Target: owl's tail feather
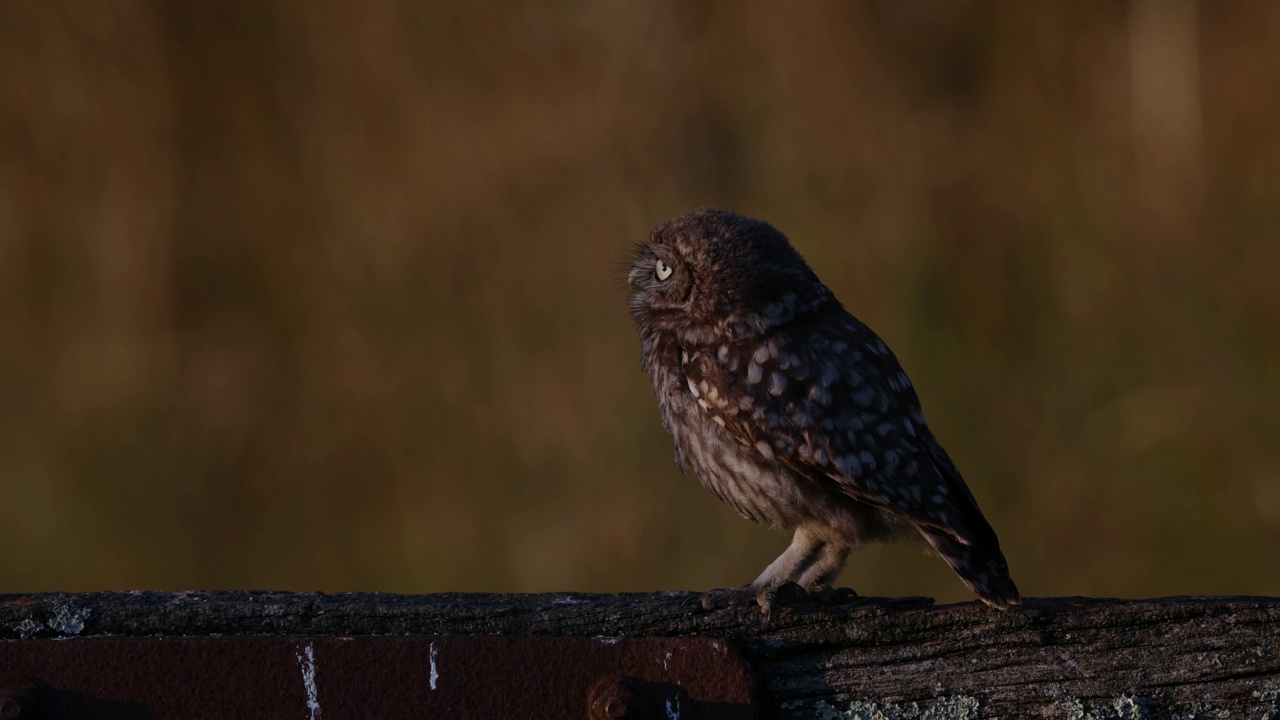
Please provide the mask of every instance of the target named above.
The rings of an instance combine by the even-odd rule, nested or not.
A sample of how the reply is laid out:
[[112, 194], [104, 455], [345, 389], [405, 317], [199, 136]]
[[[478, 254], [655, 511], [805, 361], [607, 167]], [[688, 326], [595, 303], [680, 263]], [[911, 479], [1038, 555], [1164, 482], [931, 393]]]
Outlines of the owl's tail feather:
[[1021, 603], [1020, 594], [1009, 573], [1006, 560], [997, 545], [967, 545], [960, 542], [953, 536], [929, 530], [921, 530], [924, 537], [958, 575], [965, 585], [986, 604], [1002, 610]]

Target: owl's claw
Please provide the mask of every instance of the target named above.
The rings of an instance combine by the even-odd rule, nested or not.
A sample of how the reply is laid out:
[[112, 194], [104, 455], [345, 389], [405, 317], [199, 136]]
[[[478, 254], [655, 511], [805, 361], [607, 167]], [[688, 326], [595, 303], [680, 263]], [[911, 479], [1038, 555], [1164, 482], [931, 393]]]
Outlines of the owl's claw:
[[835, 588], [825, 584], [807, 589], [793, 582], [787, 582], [773, 588], [759, 591], [756, 598], [765, 616], [769, 616], [774, 605], [789, 605], [808, 604], [837, 605], [853, 603], [857, 600], [857, 593], [851, 588]]
[[792, 605], [805, 603], [808, 599], [808, 593], [799, 585], [793, 582], [788, 582], [772, 587], [768, 587], [757, 590], [756, 601], [765, 617], [770, 617], [774, 605]]
[[836, 588], [829, 585], [823, 585], [810, 591], [810, 596], [817, 601], [825, 605], [836, 605], [849, 604], [855, 602], [858, 598], [857, 593], [851, 588], [846, 587]]
[[701, 598], [702, 607], [707, 610], [754, 604], [758, 605], [766, 618], [770, 617], [775, 605], [791, 605], [804, 603], [810, 600], [810, 594], [797, 584], [791, 581], [780, 585], [760, 587], [749, 585], [738, 588], [718, 589], [705, 592]]

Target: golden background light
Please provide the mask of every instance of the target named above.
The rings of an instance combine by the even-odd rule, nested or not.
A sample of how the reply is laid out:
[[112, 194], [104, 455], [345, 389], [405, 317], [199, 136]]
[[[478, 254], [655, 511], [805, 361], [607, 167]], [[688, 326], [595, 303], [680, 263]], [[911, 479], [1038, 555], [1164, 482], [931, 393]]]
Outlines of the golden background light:
[[[4, 591], [219, 587], [341, 590], [630, 590], [745, 584], [789, 539], [741, 520], [676, 467], [644, 375], [615, 266], [654, 224], [699, 205], [725, 206], [778, 225], [849, 307], [892, 345], [918, 387], [930, 420], [996, 528], [1024, 594], [1280, 593], [1280, 226], [1280, 12], [1273, 3], [861, 3], [428, 3], [376, 0], [365, 3], [6, 2], [0, 10], [0, 545]], [[933, 594], [941, 600], [970, 599], [944, 564], [909, 546], [856, 554], [841, 579], [865, 594]]]

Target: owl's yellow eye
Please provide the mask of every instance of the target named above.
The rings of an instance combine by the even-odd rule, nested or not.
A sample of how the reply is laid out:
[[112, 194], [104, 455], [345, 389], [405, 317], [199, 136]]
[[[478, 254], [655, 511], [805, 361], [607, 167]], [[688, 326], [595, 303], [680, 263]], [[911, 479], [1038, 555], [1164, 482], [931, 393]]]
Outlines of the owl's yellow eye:
[[658, 280], [661, 281], [665, 280], [671, 276], [673, 269], [659, 258], [655, 264], [655, 274]]

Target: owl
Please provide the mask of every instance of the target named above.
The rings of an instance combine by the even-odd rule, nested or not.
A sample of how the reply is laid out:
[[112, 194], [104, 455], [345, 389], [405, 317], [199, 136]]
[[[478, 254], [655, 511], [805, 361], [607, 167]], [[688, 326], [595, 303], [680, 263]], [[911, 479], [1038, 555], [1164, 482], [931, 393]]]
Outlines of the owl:
[[852, 550], [871, 542], [920, 537], [933, 548], [984, 603], [1003, 610], [1021, 601], [997, 538], [952, 461], [927, 426], [917, 394], [892, 352], [872, 330], [850, 314], [813, 272], [784, 235], [769, 224], [728, 212], [702, 208], [669, 221], [654, 229], [648, 242], [638, 246], [628, 275], [630, 312], [639, 332], [642, 365], [655, 390], [663, 424], [673, 438], [680, 467], [692, 470], [709, 491], [750, 520], [795, 532], [791, 544], [751, 584], [728, 593], [758, 601], [767, 612], [780, 587], [830, 597], [830, 587]]

